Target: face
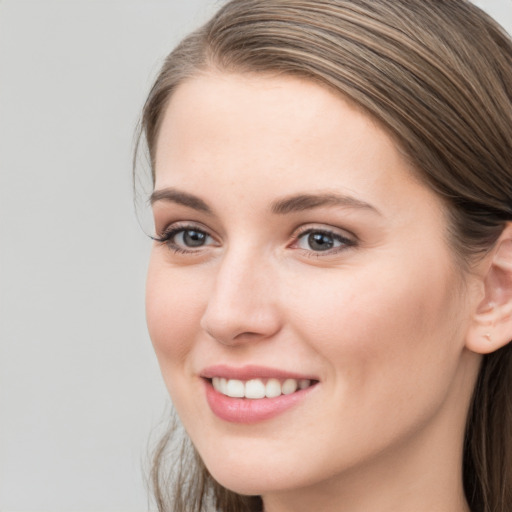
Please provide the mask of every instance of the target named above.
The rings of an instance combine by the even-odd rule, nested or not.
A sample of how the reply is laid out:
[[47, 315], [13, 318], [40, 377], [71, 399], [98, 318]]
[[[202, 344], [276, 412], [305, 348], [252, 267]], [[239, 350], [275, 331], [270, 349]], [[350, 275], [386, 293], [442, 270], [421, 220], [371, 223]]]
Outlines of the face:
[[147, 322], [166, 385], [185, 428], [211, 473], [222, 485], [241, 493], [264, 495], [331, 482], [382, 462], [416, 460], [419, 450], [457, 450], [473, 379], [468, 378], [464, 346], [470, 300], [447, 239], [443, 206], [433, 192], [419, 182], [391, 138], [372, 119], [326, 88], [297, 78], [212, 74], [202, 75], [179, 86], [168, 106], [158, 139], [153, 207], [157, 240], [153, 245], [147, 284]]

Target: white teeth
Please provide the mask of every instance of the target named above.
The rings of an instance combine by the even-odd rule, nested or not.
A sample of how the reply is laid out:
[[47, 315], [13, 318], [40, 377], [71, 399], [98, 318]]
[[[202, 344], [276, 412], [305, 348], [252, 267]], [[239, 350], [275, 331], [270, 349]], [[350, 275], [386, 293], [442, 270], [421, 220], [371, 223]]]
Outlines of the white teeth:
[[224, 394], [227, 394], [227, 379], [223, 378], [215, 377], [212, 380], [212, 384], [214, 388], [215, 389], [220, 392]]
[[242, 381], [233, 379], [229, 379], [227, 382], [225, 394], [230, 397], [242, 398], [245, 394], [245, 386]]
[[308, 379], [301, 379], [299, 382], [299, 389], [304, 389], [310, 386], [311, 385], [311, 381]]
[[293, 393], [297, 390], [298, 384], [298, 383], [296, 379], [286, 379], [283, 384], [282, 387], [282, 393], [286, 395]]
[[282, 382], [277, 379], [273, 378], [268, 379], [266, 383], [260, 379], [252, 379], [245, 382], [240, 380], [215, 377], [212, 380], [213, 389], [227, 396], [235, 398], [262, 399], [260, 398], [274, 398], [283, 394], [286, 395], [294, 393], [295, 391], [305, 389], [311, 385], [310, 379], [287, 379]]
[[260, 379], [253, 379], [246, 382], [245, 387], [245, 398], [255, 399], [264, 398], [265, 396], [265, 386]]
[[281, 385], [279, 381], [279, 380], [271, 378], [267, 382], [266, 386], [265, 387], [265, 396], [268, 398], [273, 398], [281, 395], [282, 393]]

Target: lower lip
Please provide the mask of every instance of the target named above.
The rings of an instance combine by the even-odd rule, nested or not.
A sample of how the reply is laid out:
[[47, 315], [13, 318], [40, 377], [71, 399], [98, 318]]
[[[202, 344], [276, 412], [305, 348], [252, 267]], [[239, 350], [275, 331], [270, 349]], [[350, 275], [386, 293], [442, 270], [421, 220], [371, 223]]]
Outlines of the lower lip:
[[281, 395], [278, 397], [257, 399], [235, 398], [229, 397], [220, 393], [214, 389], [210, 381], [205, 381], [206, 393], [207, 401], [213, 413], [222, 420], [234, 423], [249, 424], [267, 420], [275, 417], [302, 401], [312, 389], [316, 387], [316, 384], [305, 389], [286, 395]]

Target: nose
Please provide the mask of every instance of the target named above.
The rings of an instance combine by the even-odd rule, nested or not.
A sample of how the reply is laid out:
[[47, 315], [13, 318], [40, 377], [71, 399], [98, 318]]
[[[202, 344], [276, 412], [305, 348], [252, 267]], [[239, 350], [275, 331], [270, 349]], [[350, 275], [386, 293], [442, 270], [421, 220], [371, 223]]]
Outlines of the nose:
[[261, 257], [233, 253], [223, 259], [218, 268], [206, 309], [201, 319], [201, 327], [216, 341], [225, 345], [235, 346], [252, 341], [258, 341], [268, 339], [275, 335], [281, 328], [281, 322], [278, 304], [278, 287], [270, 264]]

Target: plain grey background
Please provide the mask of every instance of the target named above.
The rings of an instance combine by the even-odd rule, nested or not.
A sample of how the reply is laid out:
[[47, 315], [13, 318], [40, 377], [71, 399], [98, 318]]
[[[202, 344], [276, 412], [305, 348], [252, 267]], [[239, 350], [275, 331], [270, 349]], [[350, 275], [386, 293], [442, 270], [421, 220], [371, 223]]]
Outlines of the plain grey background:
[[[167, 398], [146, 331], [144, 316], [144, 280], [149, 244], [137, 222], [132, 201], [131, 164], [134, 130], [140, 109], [162, 59], [182, 36], [207, 18], [221, 2], [214, 0], [4, 0], [0, 2], [0, 512], [118, 512], [145, 511], [151, 508], [142, 476], [148, 441], [168, 414]], [[479, 0], [480, 4], [512, 33], [512, 0]]]

